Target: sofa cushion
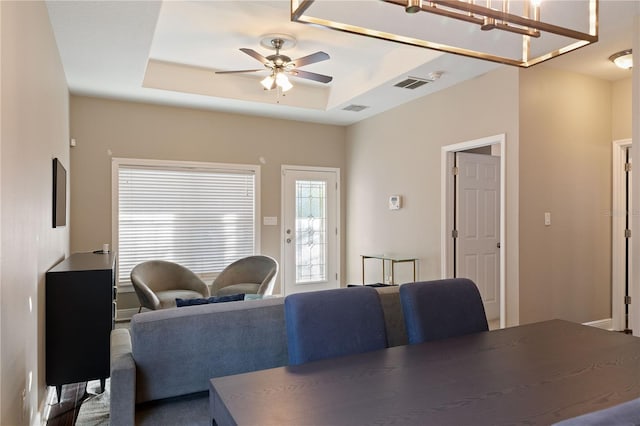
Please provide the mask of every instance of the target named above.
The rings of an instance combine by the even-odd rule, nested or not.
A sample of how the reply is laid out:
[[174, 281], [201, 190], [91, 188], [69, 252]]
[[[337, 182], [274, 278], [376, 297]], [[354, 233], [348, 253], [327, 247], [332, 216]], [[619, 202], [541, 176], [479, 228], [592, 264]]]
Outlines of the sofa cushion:
[[169, 309], [146, 312], [134, 315], [131, 322], [132, 355], [136, 364], [136, 403], [207, 391], [210, 378], [281, 366], [286, 365], [288, 357], [284, 317], [283, 297], [265, 299], [193, 306], [188, 309]]
[[195, 291], [187, 290], [171, 290], [167, 291], [160, 291], [154, 292], [160, 301], [161, 308], [164, 309], [169, 308], [176, 307], [176, 299], [179, 298], [184, 299], [199, 298], [203, 296], [203, 295]]
[[240, 301], [245, 299], [245, 294], [233, 294], [235, 295], [221, 296], [214, 296], [207, 298], [200, 298], [186, 299], [176, 298], [176, 306], [179, 307], [199, 305], [214, 303], [220, 303], [234, 301]]
[[209, 403], [208, 392], [201, 392], [182, 396], [140, 404], [136, 407], [135, 426], [177, 425], [194, 426], [211, 426], [208, 407]]
[[241, 283], [237, 284], [226, 286], [218, 290], [215, 294], [215, 296], [223, 296], [237, 294], [241, 293], [246, 294], [257, 294], [258, 289], [260, 284], [250, 283]]

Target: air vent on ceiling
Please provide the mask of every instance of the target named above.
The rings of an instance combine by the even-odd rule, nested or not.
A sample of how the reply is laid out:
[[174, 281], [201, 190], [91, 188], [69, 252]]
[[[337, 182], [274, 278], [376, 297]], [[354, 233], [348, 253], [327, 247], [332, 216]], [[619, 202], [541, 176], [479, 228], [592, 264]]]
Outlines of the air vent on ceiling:
[[343, 108], [343, 110], [348, 111], [359, 112], [367, 108], [369, 106], [352, 104]]
[[426, 78], [418, 77], [408, 77], [404, 80], [394, 85], [394, 87], [409, 89], [413, 90], [426, 84], [433, 82], [437, 80], [442, 76], [442, 72], [431, 72]]
[[419, 79], [411, 77], [408, 78], [394, 85], [396, 87], [398, 87], [408, 89], [415, 89], [429, 83], [429, 81], [424, 79]]

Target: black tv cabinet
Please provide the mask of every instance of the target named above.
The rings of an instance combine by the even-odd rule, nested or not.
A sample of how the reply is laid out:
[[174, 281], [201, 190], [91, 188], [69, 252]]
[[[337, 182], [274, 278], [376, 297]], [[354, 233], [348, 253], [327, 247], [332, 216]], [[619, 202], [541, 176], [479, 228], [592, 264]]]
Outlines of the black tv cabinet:
[[115, 274], [115, 263], [116, 257], [114, 253], [90, 253], [74, 253], [46, 273], [46, 383], [50, 386], [55, 386], [60, 401], [62, 385], [100, 379], [103, 391], [106, 379], [110, 374], [110, 334], [115, 322], [115, 301], [116, 297]]

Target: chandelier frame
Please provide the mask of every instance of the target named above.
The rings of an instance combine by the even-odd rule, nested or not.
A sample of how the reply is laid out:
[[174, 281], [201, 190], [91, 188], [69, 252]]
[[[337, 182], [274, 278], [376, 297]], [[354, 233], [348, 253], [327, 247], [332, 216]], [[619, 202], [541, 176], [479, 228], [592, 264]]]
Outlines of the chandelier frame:
[[[403, 7], [410, 14], [424, 12], [476, 24], [484, 31], [499, 30], [518, 34], [522, 36], [522, 54], [520, 58], [509, 57], [441, 43], [429, 41], [414, 37], [386, 32], [313, 16], [307, 13], [316, 0], [291, 0], [291, 21], [321, 26], [335, 30], [441, 51], [504, 64], [526, 68], [593, 43], [598, 42], [598, 26], [599, 0], [589, 0], [589, 32], [583, 32], [542, 21], [540, 19], [540, 0], [526, 0], [528, 6], [522, 16], [509, 12], [509, 0], [502, 0], [501, 10], [479, 5], [476, 0], [382, 0], [383, 2]], [[556, 48], [534, 57], [531, 54], [531, 38], [539, 38], [543, 32], [565, 37], [576, 41], [564, 46]]]

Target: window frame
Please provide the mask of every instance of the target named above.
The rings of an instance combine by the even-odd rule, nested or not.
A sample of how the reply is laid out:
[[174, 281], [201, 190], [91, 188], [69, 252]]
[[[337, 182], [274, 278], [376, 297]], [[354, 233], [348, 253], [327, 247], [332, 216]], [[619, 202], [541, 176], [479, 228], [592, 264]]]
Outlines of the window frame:
[[[253, 172], [255, 181], [254, 198], [254, 227], [255, 231], [254, 240], [254, 255], [261, 252], [261, 165], [226, 163], [203, 162], [189, 161], [145, 159], [125, 158], [113, 157], [111, 171], [111, 221], [112, 225], [111, 236], [112, 249], [117, 255], [119, 247], [119, 171], [121, 166], [165, 169], [176, 169], [237, 172]], [[134, 292], [131, 282], [119, 282], [117, 273], [115, 279], [119, 293], [130, 293]], [[210, 281], [213, 276], [202, 277]], [[119, 267], [119, 258], [116, 263]]]

